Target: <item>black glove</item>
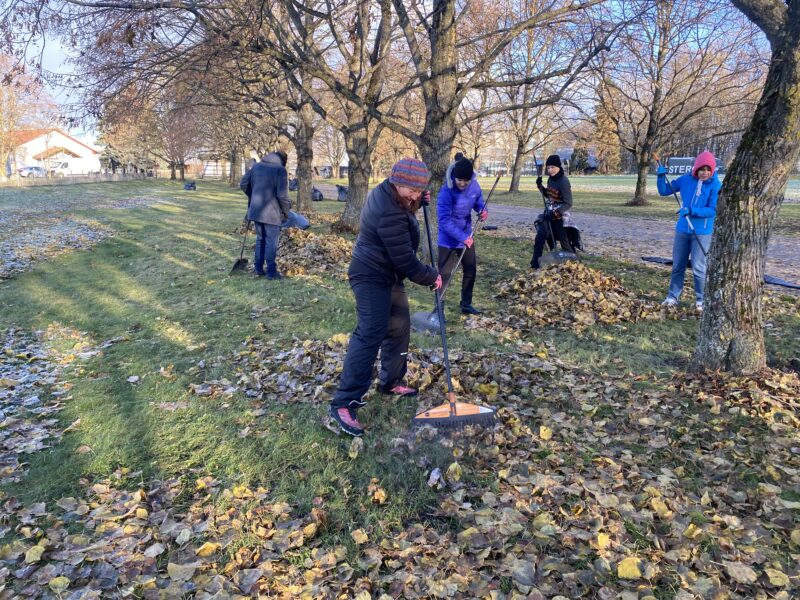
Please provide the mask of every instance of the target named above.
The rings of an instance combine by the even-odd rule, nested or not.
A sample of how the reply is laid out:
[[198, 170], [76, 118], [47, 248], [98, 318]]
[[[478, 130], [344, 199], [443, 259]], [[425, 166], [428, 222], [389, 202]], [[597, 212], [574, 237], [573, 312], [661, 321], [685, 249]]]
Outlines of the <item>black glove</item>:
[[543, 180], [542, 176], [538, 176], [536, 180], [536, 183], [537, 187], [541, 188], [543, 185]]

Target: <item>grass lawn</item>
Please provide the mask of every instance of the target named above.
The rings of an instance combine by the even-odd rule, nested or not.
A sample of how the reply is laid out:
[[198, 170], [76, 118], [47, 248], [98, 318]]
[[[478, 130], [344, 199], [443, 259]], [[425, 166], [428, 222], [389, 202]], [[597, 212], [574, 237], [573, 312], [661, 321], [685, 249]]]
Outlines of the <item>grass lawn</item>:
[[[72, 215], [100, 220], [118, 232], [89, 251], [64, 254], [0, 285], [0, 329], [49, 330], [50, 344], [61, 352], [70, 399], [58, 416], [61, 427], [80, 422], [47, 450], [26, 456], [30, 473], [1, 491], [27, 504], [84, 497], [89, 484], [120, 476], [119, 487], [134, 490], [154, 480], [177, 481], [171, 510], [191, 514], [200, 498], [196, 480], [208, 475], [232, 493], [213, 493], [201, 501], [218, 519], [207, 528], [194, 527], [189, 547], [163, 534], [170, 563], [200, 560], [186, 552], [217, 533], [224, 554], [212, 568], [227, 575], [261, 564], [261, 591], [279, 597], [334, 597], [332, 589], [353, 597], [371, 581], [373, 597], [399, 589], [392, 573], [410, 571], [418, 580], [405, 582], [408, 597], [478, 597], [486, 591], [572, 595], [586, 589], [632, 590], [646, 576], [659, 599], [696, 584], [682, 579], [676, 564], [698, 570], [736, 597], [745, 597], [760, 585], [746, 575], [720, 571], [721, 560], [751, 565], [754, 552], [793, 581], [775, 589], [796, 590], [796, 567], [789, 558], [791, 523], [799, 515], [778, 502], [797, 480], [797, 430], [786, 404], [763, 410], [753, 383], [725, 385], [682, 376], [692, 352], [698, 324], [693, 316], [562, 329], [558, 323], [523, 331], [519, 338], [497, 336], [492, 327], [467, 329], [453, 316], [449, 331], [456, 375], [465, 396], [507, 407], [502, 428], [493, 436], [415, 436], [408, 425], [418, 403], [371, 395], [363, 417], [369, 432], [361, 448], [323, 428], [324, 396], [314, 402], [292, 387], [261, 397], [246, 394], [252, 374], [296, 376], [308, 363], [342, 351], [338, 345], [316, 357], [302, 351], [313, 341], [351, 332], [355, 322], [353, 297], [345, 281], [312, 273], [277, 282], [227, 274], [238, 254], [244, 196], [219, 183], [199, 182], [197, 192], [183, 192], [179, 183], [162, 181], [83, 185], [3, 192], [0, 209], [44, 206], [56, 196], [69, 200]], [[500, 285], [525, 272], [531, 248], [521, 241], [487, 237], [480, 241], [480, 264], [475, 303], [499, 321], [510, 313], [512, 301], [493, 297]], [[800, 320], [796, 298], [775, 296], [770, 300], [768, 350], [772, 366], [790, 371], [800, 353]], [[665, 271], [589, 257], [585, 265], [615, 277], [640, 300], [658, 302], [667, 283]], [[287, 503], [296, 522], [272, 515], [266, 538], [247, 526], [222, 536], [221, 513], [249, 524], [260, 498]], [[618, 215], [625, 194], [576, 192], [578, 210]], [[437, 373], [437, 338], [414, 333], [411, 352]], [[150, 196], [166, 202], [143, 208], [94, 208], [100, 200]], [[314, 540], [284, 547], [276, 542], [283, 533], [315, 524]], [[153, 585], [175, 592], [178, 578], [161, 557]], [[261, 361], [268, 345], [302, 356], [267, 368]], [[412, 311], [431, 309], [431, 292], [408, 283]], [[26, 538], [17, 515], [11, 515], [5, 542], [38, 540], [44, 531]], [[119, 339], [88, 360], [75, 359], [76, 341], [92, 346]], [[638, 210], [649, 216], [671, 218], [672, 206], [660, 203]], [[546, 561], [534, 582], [515, 561]], [[616, 567], [631, 555], [639, 558], [640, 579]], [[786, 204], [782, 221], [800, 225], [800, 206]], [[327, 201], [313, 205], [322, 214], [342, 210], [339, 202]], [[686, 537], [693, 510], [705, 533]], [[336, 370], [318, 370], [318, 386], [335, 381]], [[336, 555], [337, 572], [322, 567], [324, 551]], [[726, 546], [710, 549], [727, 521]], [[454, 576], [470, 577], [468, 556], [473, 562], [474, 589]], [[210, 381], [215, 392], [205, 396], [191, 389]], [[689, 553], [663, 559], [664, 546]], [[259, 489], [261, 495], [237, 495], [236, 489]], [[498, 201], [513, 204], [524, 198], [498, 195]], [[754, 527], [767, 527], [773, 535], [756, 536]], [[431, 479], [435, 468], [442, 469], [444, 483]], [[327, 234], [326, 225], [314, 224], [311, 233]], [[261, 559], [240, 558], [261, 547]], [[498, 560], [485, 563], [489, 547]], [[383, 551], [384, 564], [369, 562]], [[436, 385], [426, 395], [442, 397]], [[700, 502], [705, 490], [714, 504]]]

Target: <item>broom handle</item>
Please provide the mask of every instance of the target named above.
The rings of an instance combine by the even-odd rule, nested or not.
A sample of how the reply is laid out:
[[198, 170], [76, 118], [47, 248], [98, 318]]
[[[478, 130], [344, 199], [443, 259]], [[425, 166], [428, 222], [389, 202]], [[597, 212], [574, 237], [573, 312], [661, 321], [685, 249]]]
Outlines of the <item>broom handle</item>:
[[[444, 357], [444, 361], [448, 390], [448, 399], [450, 403], [450, 408], [451, 416], [455, 415], [454, 389], [452, 383], [446, 336], [442, 304], [440, 294], [440, 290], [436, 289], [435, 295], [436, 308], [438, 315], [440, 333]], [[423, 203], [423, 213], [429, 249], [431, 265], [435, 269], [433, 254], [433, 248], [427, 203]]]
[[[707, 252], [699, 238], [688, 215], [684, 215], [690, 230], [698, 244], [704, 256], [707, 256]], [[665, 173], [665, 180], [669, 186], [675, 199], [679, 206], [679, 208], [683, 208], [683, 204], [672, 187], [671, 184]], [[659, 159], [658, 155], [654, 155], [654, 159], [656, 160], [657, 166], [661, 167], [663, 166]]]
[[[465, 246], [461, 252], [448, 280], [441, 293], [441, 300], [443, 303], [453, 277], [461, 263], [467, 249]], [[499, 173], [487, 197], [484, 202], [483, 210], [485, 210], [489, 203], [489, 201], [498, 183], [501, 176]], [[473, 239], [482, 227], [483, 221], [478, 220], [473, 235]], [[436, 312], [436, 309], [430, 313], [429, 318]]]

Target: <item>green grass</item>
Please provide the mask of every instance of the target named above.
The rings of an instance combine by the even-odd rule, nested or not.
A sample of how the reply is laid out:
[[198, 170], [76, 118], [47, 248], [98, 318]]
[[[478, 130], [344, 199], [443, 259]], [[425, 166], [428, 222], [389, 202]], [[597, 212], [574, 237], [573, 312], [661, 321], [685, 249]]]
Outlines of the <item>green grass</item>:
[[[327, 281], [330, 290], [296, 277], [277, 284], [245, 276], [227, 277], [240, 243], [234, 232], [244, 210], [243, 195], [218, 183], [201, 182], [197, 192], [183, 192], [178, 182], [98, 184], [53, 189], [53, 194], [75, 197], [87, 203], [74, 208], [75, 214], [104, 220], [119, 234], [88, 251], [65, 254], [0, 285], [0, 331], [12, 326], [34, 331], [56, 323], [83, 332], [98, 342], [124, 335], [124, 340], [104, 350], [102, 354], [66, 371], [72, 397], [59, 417], [64, 426], [80, 419], [80, 426], [47, 451], [29, 456], [30, 475], [4, 490], [26, 501], [44, 501], [78, 493], [81, 478], [105, 477], [121, 466], [141, 471], [143, 479], [210, 473], [229, 484], [264, 485], [274, 497], [308, 511], [316, 498], [324, 498], [332, 522], [343, 528], [356, 524], [384, 533], [429, 512], [437, 494], [425, 484], [425, 469], [411, 468], [422, 455], [432, 464], [448, 465], [452, 452], [442, 445], [421, 443], [414, 455], [391, 453], [390, 439], [405, 435], [416, 404], [412, 401], [389, 402], [374, 398], [364, 416], [371, 433], [358, 460], [348, 458], [349, 439], [337, 438], [318, 424], [324, 406], [264, 404], [269, 417], [255, 421], [251, 411], [263, 405], [241, 394], [213, 399], [192, 396], [188, 385], [233, 374], [232, 353], [242, 350], [245, 338], [256, 335], [292, 346], [294, 338], [322, 338], [352, 330], [355, 320], [353, 299], [346, 281]], [[661, 321], [617, 326], [594, 326], [581, 335], [545, 328], [530, 337], [536, 344], [550, 344], [561, 359], [603, 373], [667, 374], [686, 365], [694, 346], [696, 321]], [[480, 268], [474, 304], [501, 312], [503, 305], [491, 296], [498, 283], [519, 273], [529, 261], [530, 243], [486, 237], [480, 241]], [[664, 271], [591, 257], [587, 264], [620, 277], [628, 288], [655, 299], [662, 296], [668, 276]], [[171, 203], [136, 210], [92, 209], [89, 202], [100, 197], [121, 198], [153, 194]], [[454, 349], [504, 348], [494, 336], [454, 327], [450, 341]], [[49, 191], [39, 188], [3, 195], [0, 208], [46, 206]], [[797, 336], [768, 337], [770, 353], [780, 361], [789, 361]], [[374, 476], [389, 494], [388, 507], [372, 507], [367, 487]], [[412, 311], [429, 309], [432, 302], [429, 290], [409, 284]], [[436, 338], [414, 334], [411, 346], [430, 348], [438, 343]], [[325, 533], [338, 543], [351, 543], [344, 530], [336, 527]], [[162, 402], [188, 402], [188, 409], [171, 412], [158, 408]], [[781, 327], [798, 329], [797, 312], [784, 314]], [[324, 212], [340, 211], [342, 204], [322, 201], [313, 207]], [[258, 321], [250, 317], [254, 305], [267, 309]], [[158, 375], [167, 366], [174, 365], [175, 380]], [[66, 350], [73, 342], [65, 338], [54, 342]], [[126, 381], [132, 374], [142, 378], [137, 386]], [[251, 434], [243, 438], [238, 433], [251, 425]], [[87, 453], [75, 453], [81, 445], [92, 449]]]

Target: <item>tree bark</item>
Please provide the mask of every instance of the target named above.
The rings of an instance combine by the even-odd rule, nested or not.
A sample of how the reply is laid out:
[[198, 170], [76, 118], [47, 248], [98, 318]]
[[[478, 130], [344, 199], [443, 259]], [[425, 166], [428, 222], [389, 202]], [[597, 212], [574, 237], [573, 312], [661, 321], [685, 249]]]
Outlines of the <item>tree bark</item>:
[[176, 180], [176, 166], [174, 162], [170, 162], [169, 164], [170, 172], [170, 180]]
[[519, 192], [519, 187], [521, 175], [521, 171], [524, 163], [525, 153], [524, 155], [525, 146], [522, 142], [518, 142], [512, 169], [512, 176], [509, 189], [509, 193]]
[[348, 200], [336, 229], [353, 233], [358, 233], [361, 211], [366, 201], [368, 191], [369, 179], [371, 175], [371, 158], [372, 150], [369, 143], [367, 127], [362, 125], [350, 127], [344, 132], [346, 149], [348, 157]]
[[649, 152], [643, 152], [639, 154], [637, 164], [637, 179], [634, 197], [627, 204], [630, 206], [640, 206], [647, 205], [646, 195], [647, 179], [650, 167], [650, 156]]
[[238, 187], [241, 176], [241, 153], [238, 148], [234, 146], [231, 148], [229, 170], [228, 183], [230, 187]]
[[185, 164], [182, 160], [179, 164], [178, 168], [179, 172], [179, 177], [180, 181], [184, 181], [185, 179]]
[[297, 201], [296, 207], [299, 212], [307, 212], [312, 208], [313, 170], [313, 137], [314, 133], [313, 120], [313, 112], [311, 106], [304, 103], [298, 112], [297, 132], [294, 141], [297, 157], [297, 165], [296, 176], [298, 180]]
[[755, 114], [738, 148], [733, 162], [726, 175], [718, 208], [718, 218], [709, 260], [707, 285], [698, 341], [692, 364], [693, 368], [721, 369], [739, 374], [755, 373], [766, 366], [762, 299], [765, 258], [771, 227], [782, 203], [788, 177], [800, 154], [800, 2], [792, 1], [789, 5], [784, 21], [773, 30], [773, 52], [764, 89]]

